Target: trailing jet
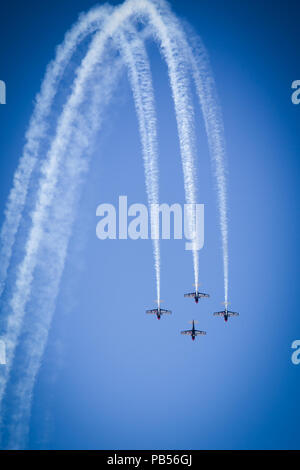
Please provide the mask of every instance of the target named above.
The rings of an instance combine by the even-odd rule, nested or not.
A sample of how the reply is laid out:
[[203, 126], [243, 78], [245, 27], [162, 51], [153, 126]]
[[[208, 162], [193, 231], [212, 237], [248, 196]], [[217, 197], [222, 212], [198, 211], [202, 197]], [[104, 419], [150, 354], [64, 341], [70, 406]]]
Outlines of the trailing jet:
[[227, 322], [229, 317], [239, 316], [239, 313], [230, 311], [228, 310], [228, 306], [229, 302], [224, 302], [225, 306], [225, 310], [218, 312], [214, 312], [213, 315], [216, 316], [223, 316], [225, 321], [226, 322]]
[[194, 298], [196, 303], [198, 303], [199, 299], [202, 298], [208, 298], [209, 296], [209, 294], [207, 294], [199, 292], [198, 288], [198, 284], [194, 284], [196, 288], [196, 291], [191, 293], [184, 294], [184, 297], [190, 298]]
[[192, 329], [190, 330], [181, 331], [181, 334], [186, 335], [190, 335], [193, 341], [194, 341], [196, 336], [199, 335], [206, 335], [206, 332], [204, 331], [196, 330], [195, 327], [195, 323], [197, 323], [198, 322], [193, 320], [193, 321], [189, 323], [192, 323]]
[[148, 310], [146, 310], [146, 313], [149, 314], [156, 314], [156, 315], [158, 319], [159, 320], [163, 314], [169, 314], [173, 313], [169, 310], [163, 309], [160, 306], [160, 302], [161, 304], [162, 300], [157, 300], [156, 302], [158, 303], [158, 307], [154, 309]]

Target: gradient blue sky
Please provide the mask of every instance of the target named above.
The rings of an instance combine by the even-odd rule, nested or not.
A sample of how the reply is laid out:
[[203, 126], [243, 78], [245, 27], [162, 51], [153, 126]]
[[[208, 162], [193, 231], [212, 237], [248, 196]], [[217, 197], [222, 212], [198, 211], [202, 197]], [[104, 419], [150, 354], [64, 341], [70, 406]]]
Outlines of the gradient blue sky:
[[[215, 191], [201, 116], [198, 109], [199, 155], [199, 202], [205, 203], [205, 247], [200, 253], [200, 283], [212, 297], [196, 305], [182, 296], [193, 284], [192, 257], [184, 249], [184, 241], [162, 241], [162, 297], [174, 315], [159, 321], [143, 313], [154, 304], [155, 289], [151, 241], [99, 241], [95, 235], [97, 205], [103, 202], [116, 203], [119, 195], [126, 194], [130, 203], [146, 201], [140, 145], [131, 92], [125, 76], [106, 119], [91, 166], [88, 185], [84, 189], [48, 345], [34, 392], [29, 448], [72, 449], [253, 449], [300, 448], [300, 367], [291, 363], [291, 342], [300, 338], [298, 287], [299, 141], [300, 106], [291, 104], [291, 82], [300, 78], [298, 6], [296, 1], [261, 1], [177, 0], [171, 2], [174, 12], [189, 22], [201, 36], [209, 52], [224, 116], [228, 158], [230, 275], [229, 296], [233, 310], [240, 311], [240, 317], [227, 324], [211, 315], [223, 299], [222, 267]], [[83, 0], [29, 1], [1, 4], [0, 57], [0, 78], [7, 83], [7, 105], [0, 107], [0, 220], [2, 224], [5, 203], [24, 143], [24, 136], [47, 63], [53, 58], [55, 49], [80, 12], [88, 10], [95, 2]], [[150, 50], [159, 122], [161, 201], [184, 203], [183, 184], [176, 126], [165, 66], [154, 46]], [[194, 343], [179, 334], [193, 317], [208, 334]]]

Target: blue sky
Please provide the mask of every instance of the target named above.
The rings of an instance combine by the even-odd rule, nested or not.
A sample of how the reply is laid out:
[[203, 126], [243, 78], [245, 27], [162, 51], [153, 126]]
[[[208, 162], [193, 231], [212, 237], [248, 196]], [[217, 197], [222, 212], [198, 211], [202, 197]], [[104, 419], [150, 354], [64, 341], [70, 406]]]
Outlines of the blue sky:
[[[173, 316], [159, 321], [143, 313], [154, 305], [155, 286], [151, 241], [101, 241], [96, 238], [96, 207], [103, 202], [116, 203], [119, 195], [127, 194], [129, 203], [146, 202], [140, 143], [131, 92], [126, 76], [121, 82], [98, 139], [86, 185], [83, 191], [46, 351], [35, 387], [28, 447], [58, 449], [253, 449], [300, 448], [300, 408], [299, 401], [300, 367], [291, 363], [291, 343], [300, 336], [297, 290], [298, 268], [298, 196], [300, 107], [291, 103], [291, 82], [299, 77], [297, 2], [203, 1], [171, 1], [174, 13], [189, 22], [201, 36], [208, 50], [223, 111], [228, 158], [229, 218], [229, 300], [241, 316], [226, 324], [212, 315], [223, 299], [222, 265], [215, 190], [201, 116], [198, 109], [198, 200], [205, 205], [205, 245], [199, 256], [201, 287], [212, 295], [197, 305], [182, 296], [193, 284], [192, 256], [184, 250], [184, 241], [162, 241], [162, 295], [164, 306], [173, 310]], [[55, 49], [80, 12], [89, 10], [93, 1], [20, 2], [2, 6], [0, 78], [7, 84], [7, 104], [0, 107], [1, 136], [0, 141], [0, 222], [24, 142], [24, 136], [47, 63], [53, 58]], [[161, 202], [185, 202], [176, 124], [165, 66], [155, 46], [150, 46], [150, 53], [159, 123], [160, 185]], [[199, 321], [199, 328], [207, 330], [207, 336], [193, 342], [179, 334], [193, 317]]]

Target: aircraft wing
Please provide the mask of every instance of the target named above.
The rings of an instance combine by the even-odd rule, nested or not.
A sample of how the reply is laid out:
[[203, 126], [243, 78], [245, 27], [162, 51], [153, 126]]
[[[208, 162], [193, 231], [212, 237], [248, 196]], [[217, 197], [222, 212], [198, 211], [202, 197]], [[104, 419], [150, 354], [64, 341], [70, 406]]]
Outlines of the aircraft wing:
[[184, 330], [186, 331], [181, 331], [181, 334], [186, 335], [192, 335], [192, 330]]
[[161, 313], [166, 314], [170, 314], [173, 313], [169, 310], [164, 309], [160, 309]]
[[234, 316], [239, 316], [239, 313], [237, 312], [230, 312], [232, 311], [228, 312], [228, 316], [231, 316], [229, 317]]
[[195, 335], [206, 335], [206, 332], [205, 331], [195, 330]]
[[156, 309], [152, 309], [150, 310], [146, 310], [146, 313], [149, 314], [157, 314], [158, 310]]
[[183, 297], [194, 298], [196, 295], [196, 293], [188, 293], [183, 295], [185, 296]]
[[216, 316], [224, 316], [225, 315], [225, 311], [221, 311], [219, 312], [214, 312], [213, 315]]
[[202, 293], [198, 293], [198, 296], [201, 297], [206, 298], [210, 297], [209, 294]]

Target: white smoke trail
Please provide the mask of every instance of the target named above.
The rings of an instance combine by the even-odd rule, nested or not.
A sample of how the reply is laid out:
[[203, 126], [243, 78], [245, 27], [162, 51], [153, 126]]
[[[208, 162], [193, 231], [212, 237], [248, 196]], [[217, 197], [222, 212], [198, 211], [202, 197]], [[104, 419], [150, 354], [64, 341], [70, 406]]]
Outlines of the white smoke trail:
[[[46, 236], [44, 228], [47, 221], [47, 214], [55, 202], [55, 192], [57, 188], [57, 183], [62, 170], [63, 158], [69, 151], [70, 142], [74, 139], [76, 143], [75, 153], [78, 159], [89, 144], [82, 132], [78, 138], [81, 122], [80, 109], [86, 95], [86, 83], [92, 74], [104, 53], [107, 40], [115, 35], [125, 22], [135, 15], [146, 16], [155, 31], [155, 35], [158, 40], [167, 63], [175, 108], [183, 166], [186, 197], [188, 203], [195, 204], [196, 200], [194, 159], [194, 141], [193, 108], [191, 99], [189, 95], [189, 84], [186, 72], [186, 64], [180, 53], [179, 44], [174, 38], [177, 29], [167, 24], [169, 19], [163, 16], [161, 10], [148, 0], [127, 0], [123, 5], [115, 9], [101, 31], [94, 37], [88, 52], [77, 73], [71, 95], [63, 109], [62, 115], [59, 119], [56, 136], [52, 143], [44, 166], [35, 209], [32, 215], [32, 226], [25, 249], [25, 256], [18, 269], [16, 284], [10, 304], [13, 311], [8, 320], [8, 325], [6, 341], [8, 361], [6, 374], [0, 386], [0, 395], [3, 395], [14, 357], [16, 344], [20, 333], [27, 303], [30, 297], [35, 268], [38, 261], [38, 254]], [[55, 237], [48, 236], [49, 251], [55, 252], [57, 244], [60, 247], [67, 246], [70, 226], [65, 226], [61, 236], [60, 245]], [[28, 383], [30, 392], [24, 395], [24, 400], [20, 409], [28, 408], [28, 397], [31, 396], [35, 378], [35, 374]], [[57, 264], [61, 271], [64, 269], [65, 251], [62, 247], [56, 255], [61, 257]], [[36, 358], [40, 358], [44, 347], [36, 344]], [[199, 268], [195, 260], [195, 280]], [[51, 292], [54, 304], [56, 291]], [[75, 187], [78, 182], [78, 174], [73, 183]]]
[[[217, 187], [218, 206], [219, 212], [223, 258], [224, 284], [224, 290], [225, 302], [228, 301], [228, 228], [227, 190], [225, 163], [226, 150], [223, 120], [217, 94], [216, 87], [207, 52], [199, 36], [197, 36], [189, 25], [185, 24], [185, 28], [187, 35], [183, 34], [182, 27], [177, 27], [177, 33], [178, 41], [190, 67], [195, 84], [200, 105], [202, 110], [211, 158], [214, 164]], [[189, 42], [185, 39], [188, 36]]]
[[22, 348], [22, 360], [26, 365], [12, 388], [9, 398], [14, 404], [7, 428], [8, 441], [7, 448], [11, 449], [25, 448], [28, 429], [34, 383], [41, 364], [41, 360], [47, 341], [48, 333], [55, 308], [56, 300], [67, 254], [69, 240], [78, 202], [78, 194], [88, 169], [88, 163], [87, 154], [91, 152], [96, 133], [101, 125], [105, 108], [110, 100], [123, 66], [120, 60], [110, 61], [110, 64], [106, 64], [103, 71], [99, 70], [86, 83], [86, 87], [92, 90], [91, 95], [88, 99], [89, 105], [85, 114], [82, 109], [77, 118], [77, 132], [73, 134], [67, 147], [66, 159], [62, 164], [56, 185], [56, 193], [53, 197], [53, 205], [47, 208], [43, 225], [43, 236], [37, 249], [37, 255], [35, 269], [38, 269], [39, 274], [38, 278], [32, 280], [37, 291], [34, 296], [36, 301], [34, 305], [38, 313], [37, 319], [31, 314], [26, 323], [30, 322], [29, 336]]
[[198, 96], [200, 104], [202, 108], [210, 152], [215, 165], [215, 169], [217, 184], [218, 202], [220, 221], [221, 234], [223, 258], [224, 282], [224, 290], [225, 302], [228, 302], [228, 228], [227, 205], [227, 190], [225, 164], [225, 144], [224, 129], [220, 106], [219, 107], [215, 83], [210, 67], [208, 56], [205, 48], [201, 40], [193, 34], [189, 34], [189, 38], [194, 50], [197, 54], [190, 51], [190, 59]]
[[72, 56], [76, 50], [80, 42], [99, 28], [104, 20], [113, 8], [106, 5], [102, 7], [90, 10], [87, 14], [81, 15], [78, 21], [66, 35], [64, 41], [57, 49], [56, 57], [53, 61], [49, 63], [40, 91], [36, 98], [36, 102], [27, 133], [25, 137], [26, 141], [18, 168], [14, 175], [13, 186], [10, 192], [5, 212], [5, 219], [1, 229], [0, 238], [0, 298], [5, 286], [5, 281], [10, 262], [15, 239], [20, 223], [27, 195], [28, 188], [31, 176], [35, 166], [39, 158], [39, 153], [41, 149], [41, 143], [46, 136], [49, 127], [47, 121], [60, 81], [67, 66]]
[[[28, 240], [25, 247], [25, 256], [23, 261], [17, 271], [17, 277], [15, 289], [10, 304], [12, 311], [7, 320], [7, 330], [4, 338], [6, 346], [7, 356], [7, 364], [0, 379], [0, 400], [2, 399], [6, 384], [10, 371], [14, 355], [15, 348], [22, 325], [22, 321], [25, 313], [25, 307], [30, 295], [33, 278], [33, 274], [37, 260], [37, 253], [44, 234], [43, 229], [43, 224], [46, 219], [45, 213], [51, 204], [55, 193], [56, 184], [59, 173], [62, 155], [71, 139], [75, 140], [74, 135], [78, 136], [78, 128], [80, 129], [81, 114], [78, 112], [72, 116], [72, 108], [68, 108], [68, 113], [63, 114], [64, 119], [61, 119], [64, 125], [58, 125], [59, 132], [49, 153], [52, 157], [44, 164], [43, 169], [39, 192], [35, 209], [32, 215], [32, 226]], [[84, 84], [93, 71], [93, 67], [90, 67], [90, 73], [85, 73], [85, 79], [81, 82], [80, 95], [82, 99], [86, 90]], [[77, 146], [77, 151], [82, 150], [84, 146], [88, 146], [88, 142], [84, 133], [80, 134], [82, 139], [81, 144]], [[71, 118], [73, 126], [66, 127], [67, 119]], [[82, 100], [78, 100], [77, 106], [81, 105]], [[93, 65], [97, 64], [96, 60]], [[72, 97], [68, 101], [72, 101]], [[67, 128], [67, 132], [63, 131]]]
[[[149, 206], [159, 203], [158, 165], [157, 148], [157, 131], [155, 105], [151, 74], [148, 57], [143, 42], [131, 30], [129, 33], [132, 38], [129, 43], [126, 39], [126, 31], [120, 34], [118, 40], [118, 46], [127, 65], [135, 103], [136, 110], [138, 118], [140, 132], [143, 151], [147, 196]], [[160, 300], [160, 255], [159, 232], [158, 220], [150, 210], [151, 218], [151, 232], [153, 235], [153, 245], [154, 259], [156, 278], [156, 289], [157, 299]]]
[[[191, 234], [195, 231], [196, 223], [196, 216], [195, 205], [197, 201], [195, 156], [196, 152], [194, 121], [194, 109], [192, 99], [190, 92], [189, 71], [189, 66], [183, 45], [187, 43], [185, 35], [180, 23], [171, 11], [167, 3], [163, 0], [152, 0], [152, 7], [155, 7], [160, 14], [154, 18], [153, 24], [156, 29], [159, 39], [161, 42], [162, 53], [167, 63], [176, 117], [181, 155], [184, 180], [184, 185], [186, 201], [189, 205], [187, 214], [188, 218], [189, 232]], [[198, 286], [199, 282], [199, 266], [197, 245], [197, 241], [195, 237], [193, 252], [194, 278], [195, 285]]]

